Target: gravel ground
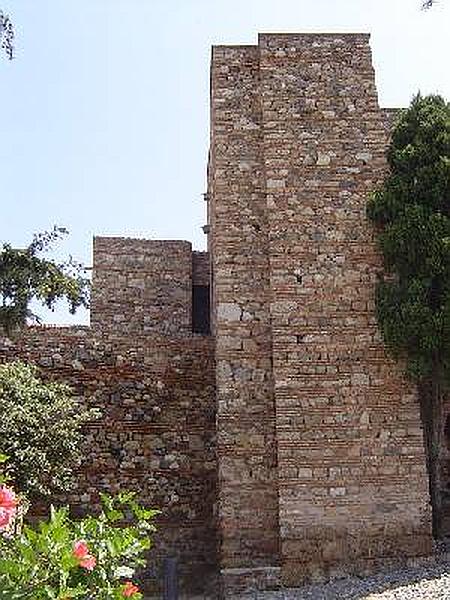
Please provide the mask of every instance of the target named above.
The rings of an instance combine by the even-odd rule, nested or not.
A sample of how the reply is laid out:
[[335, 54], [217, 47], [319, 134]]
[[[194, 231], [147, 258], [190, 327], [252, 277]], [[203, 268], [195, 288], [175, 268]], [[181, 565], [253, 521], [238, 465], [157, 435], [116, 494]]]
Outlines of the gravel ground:
[[450, 558], [448, 554], [432, 563], [418, 567], [411, 567], [388, 571], [372, 576], [363, 578], [351, 577], [333, 581], [327, 584], [306, 586], [298, 589], [286, 590], [275, 593], [259, 593], [253, 597], [259, 600], [438, 600], [450, 600]]

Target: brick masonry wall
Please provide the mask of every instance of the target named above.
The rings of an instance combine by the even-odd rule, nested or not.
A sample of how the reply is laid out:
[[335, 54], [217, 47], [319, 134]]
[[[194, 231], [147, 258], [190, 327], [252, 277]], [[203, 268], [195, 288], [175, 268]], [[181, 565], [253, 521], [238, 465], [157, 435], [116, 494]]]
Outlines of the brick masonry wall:
[[216, 374], [218, 407], [217, 432], [218, 438], [220, 549], [224, 593], [236, 593], [236, 579], [241, 580], [248, 568], [251, 580], [256, 567], [265, 579], [264, 569], [271, 569], [279, 563], [278, 507], [274, 411], [269, 306], [269, 278], [267, 225], [263, 167], [261, 151], [261, 110], [259, 94], [259, 61], [257, 47], [213, 47], [211, 78], [212, 121], [209, 190], [210, 247], [214, 284], [213, 304], [216, 342]]
[[125, 335], [131, 335], [154, 332], [170, 335], [191, 334], [192, 256], [191, 243], [182, 241], [161, 241], [120, 238], [94, 237], [93, 289], [91, 307], [91, 326], [101, 331], [120, 331]]

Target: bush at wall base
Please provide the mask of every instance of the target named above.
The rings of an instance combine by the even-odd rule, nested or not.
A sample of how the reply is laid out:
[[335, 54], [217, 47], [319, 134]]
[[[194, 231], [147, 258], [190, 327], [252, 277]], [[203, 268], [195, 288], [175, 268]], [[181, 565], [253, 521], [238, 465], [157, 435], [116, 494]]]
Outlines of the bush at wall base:
[[[133, 493], [121, 493], [114, 499], [102, 494], [103, 509], [98, 516], [89, 516], [79, 521], [71, 520], [67, 507], [52, 509], [49, 520], [40, 522], [36, 527], [24, 525], [19, 533], [14, 534], [5, 516], [8, 509], [12, 521], [15, 515], [16, 505], [14, 492], [0, 482], [0, 509], [5, 517], [0, 526], [0, 600], [68, 600], [74, 598], [81, 600], [122, 600], [127, 597], [136, 600], [142, 599], [142, 594], [133, 580], [136, 569], [146, 563], [142, 555], [151, 547], [151, 535], [155, 530], [153, 519], [159, 511], [146, 509], [136, 503]], [[131, 518], [132, 524], [122, 525], [126, 521]]]

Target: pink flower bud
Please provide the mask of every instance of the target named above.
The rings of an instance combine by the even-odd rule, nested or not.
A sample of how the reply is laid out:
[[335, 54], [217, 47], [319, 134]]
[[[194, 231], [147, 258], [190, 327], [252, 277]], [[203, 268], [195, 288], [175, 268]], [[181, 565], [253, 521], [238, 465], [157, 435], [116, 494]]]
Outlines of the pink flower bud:
[[92, 571], [96, 565], [96, 559], [93, 555], [89, 553], [89, 549], [87, 545], [84, 541], [80, 540], [75, 543], [73, 549], [73, 555], [78, 561], [78, 565], [84, 568], [89, 571]]
[[127, 581], [124, 586], [122, 590], [122, 595], [125, 597], [131, 597], [140, 591], [138, 587], [131, 582]]

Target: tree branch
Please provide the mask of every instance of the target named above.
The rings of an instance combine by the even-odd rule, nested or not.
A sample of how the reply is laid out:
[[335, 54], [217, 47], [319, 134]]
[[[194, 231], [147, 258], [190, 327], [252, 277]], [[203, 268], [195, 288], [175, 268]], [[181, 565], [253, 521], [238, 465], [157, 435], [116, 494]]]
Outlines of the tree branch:
[[11, 60], [14, 58], [14, 38], [15, 34], [13, 25], [8, 15], [5, 15], [0, 9], [0, 45], [1, 49], [5, 52], [8, 59]]

